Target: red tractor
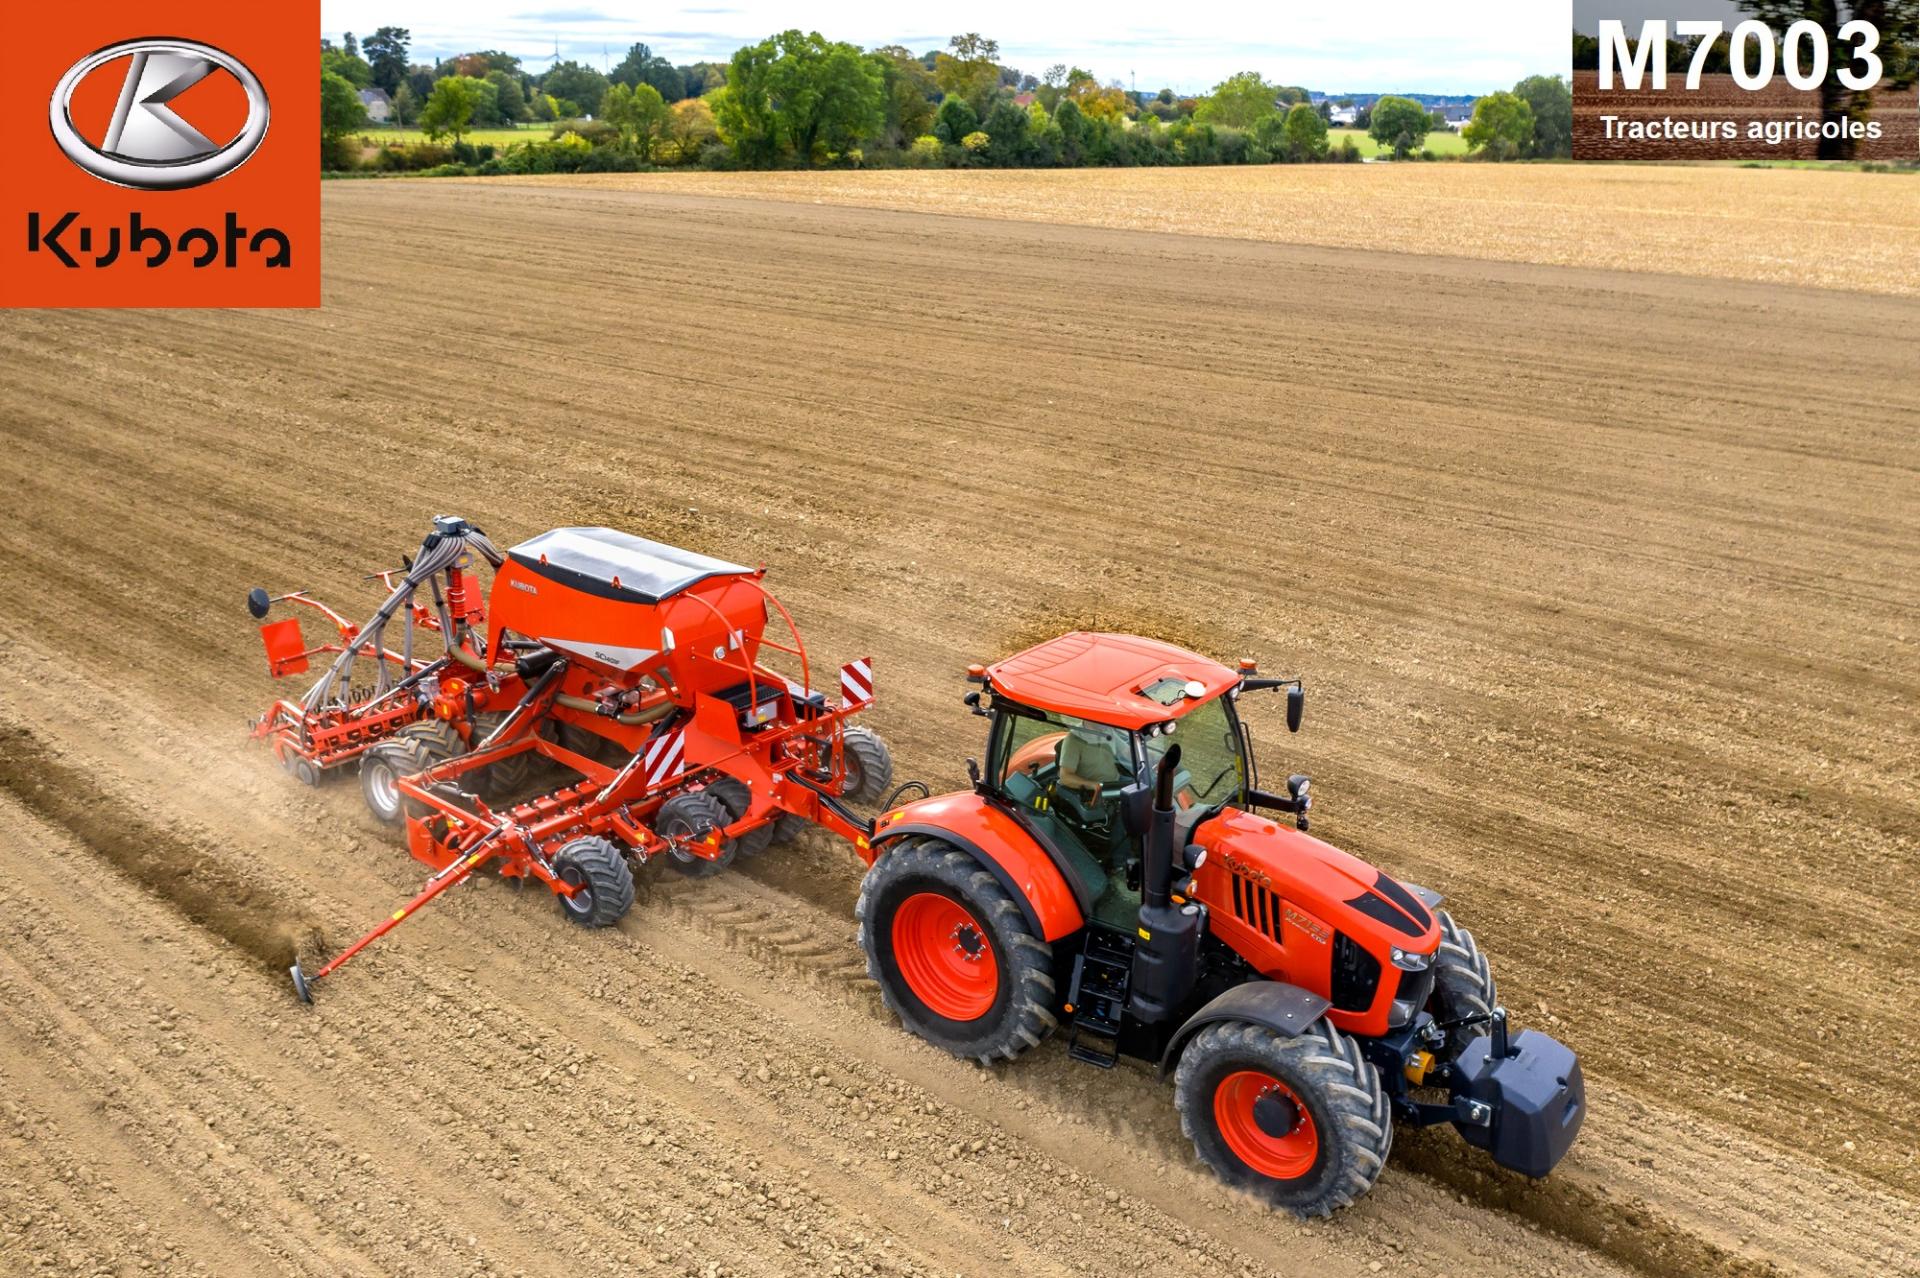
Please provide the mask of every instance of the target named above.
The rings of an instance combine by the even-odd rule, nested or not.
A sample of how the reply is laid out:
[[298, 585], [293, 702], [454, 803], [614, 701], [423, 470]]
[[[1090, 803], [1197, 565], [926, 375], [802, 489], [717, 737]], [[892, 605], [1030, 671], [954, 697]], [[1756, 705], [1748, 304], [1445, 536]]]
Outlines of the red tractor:
[[1539, 1177], [1566, 1153], [1585, 1115], [1582, 1075], [1573, 1051], [1538, 1030], [1509, 1031], [1485, 956], [1429, 889], [1403, 883], [1308, 834], [1309, 779], [1289, 776], [1284, 795], [1263, 790], [1237, 703], [1248, 692], [1285, 689], [1289, 730], [1298, 731], [1304, 695], [1300, 681], [1260, 678], [1250, 661], [1235, 670], [1163, 642], [1075, 632], [985, 668], [973, 667], [967, 705], [990, 722], [984, 771], [971, 760], [972, 790], [909, 802], [875, 821], [857, 914], [870, 974], [905, 1027], [954, 1054], [987, 1063], [1020, 1055], [1065, 1023], [1072, 1058], [1110, 1068], [1125, 1054], [1172, 1073], [1183, 1126], [1203, 1161], [1223, 1178], [1301, 1215], [1324, 1215], [1366, 1192], [1384, 1169], [1395, 1123], [1452, 1125], [1501, 1165]]

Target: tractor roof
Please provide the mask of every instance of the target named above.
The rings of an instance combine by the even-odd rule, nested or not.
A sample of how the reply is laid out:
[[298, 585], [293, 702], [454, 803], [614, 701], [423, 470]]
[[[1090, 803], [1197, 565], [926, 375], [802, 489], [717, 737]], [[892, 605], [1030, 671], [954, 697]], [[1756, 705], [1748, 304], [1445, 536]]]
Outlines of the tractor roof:
[[715, 576], [752, 575], [753, 569], [603, 527], [563, 527], [546, 532], [510, 549], [509, 558], [531, 571], [588, 593], [655, 604]]
[[[1052, 712], [1131, 729], [1176, 718], [1238, 683], [1241, 676], [1216, 662], [1173, 645], [1133, 636], [1076, 632], [1045, 642], [991, 666], [988, 673], [994, 691], [1016, 702]], [[1204, 685], [1199, 697], [1182, 696], [1178, 687], [1192, 681]]]

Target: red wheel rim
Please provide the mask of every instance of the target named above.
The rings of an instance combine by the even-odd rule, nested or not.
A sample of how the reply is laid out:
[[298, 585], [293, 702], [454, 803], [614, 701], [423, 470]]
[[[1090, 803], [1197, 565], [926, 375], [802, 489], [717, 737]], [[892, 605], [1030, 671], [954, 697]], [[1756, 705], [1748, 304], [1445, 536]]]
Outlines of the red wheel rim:
[[1231, 1152], [1252, 1170], [1271, 1179], [1290, 1180], [1309, 1174], [1318, 1158], [1318, 1134], [1309, 1111], [1292, 1089], [1272, 1075], [1260, 1070], [1241, 1070], [1222, 1079], [1214, 1094], [1214, 1116], [1218, 1129]]
[[947, 895], [923, 891], [907, 898], [895, 912], [892, 925], [892, 950], [899, 970], [914, 995], [935, 1014], [952, 1021], [972, 1021], [986, 1014], [995, 1003], [999, 986], [997, 961], [983, 927], [966, 907]]

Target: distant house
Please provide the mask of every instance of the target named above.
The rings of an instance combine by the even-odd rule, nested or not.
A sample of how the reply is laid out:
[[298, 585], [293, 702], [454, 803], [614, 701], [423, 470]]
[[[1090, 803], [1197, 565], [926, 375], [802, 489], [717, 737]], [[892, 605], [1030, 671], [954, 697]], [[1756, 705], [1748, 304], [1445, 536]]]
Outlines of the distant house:
[[1017, 94], [1013, 100], [1014, 104], [1024, 109], [1030, 108], [1036, 100], [1036, 93], [1028, 91]]
[[358, 96], [371, 122], [383, 124], [389, 122], [392, 112], [392, 105], [390, 97], [386, 91], [377, 87], [359, 90]]
[[1358, 108], [1350, 106], [1332, 106], [1330, 110], [1329, 123], [1335, 127], [1352, 127], [1356, 125], [1358, 117]]

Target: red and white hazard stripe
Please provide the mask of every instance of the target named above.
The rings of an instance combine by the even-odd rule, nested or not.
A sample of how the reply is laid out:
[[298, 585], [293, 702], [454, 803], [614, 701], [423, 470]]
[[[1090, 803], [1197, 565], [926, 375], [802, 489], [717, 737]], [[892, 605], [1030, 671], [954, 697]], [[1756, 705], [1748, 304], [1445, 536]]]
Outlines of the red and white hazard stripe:
[[840, 674], [843, 709], [851, 710], [863, 707], [873, 701], [871, 665], [871, 658], [865, 658], [843, 665]]
[[683, 774], [687, 770], [683, 752], [685, 728], [681, 727], [650, 740], [642, 757], [648, 789], [656, 787]]

